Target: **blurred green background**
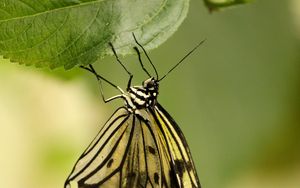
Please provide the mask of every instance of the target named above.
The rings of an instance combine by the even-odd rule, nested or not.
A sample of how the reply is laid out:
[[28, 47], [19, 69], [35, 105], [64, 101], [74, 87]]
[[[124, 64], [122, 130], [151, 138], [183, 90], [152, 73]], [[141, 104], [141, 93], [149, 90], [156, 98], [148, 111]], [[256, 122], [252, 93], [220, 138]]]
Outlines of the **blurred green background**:
[[[164, 44], [149, 53], [161, 76], [199, 42], [206, 37], [206, 42], [181, 66], [161, 83], [159, 101], [170, 113], [181, 127], [189, 143], [195, 161], [202, 186], [206, 188], [300, 188], [300, 4], [299, 0], [276, 1], [272, 0], [256, 1], [247, 5], [228, 9], [210, 14], [201, 1], [192, 0], [188, 17], [178, 31]], [[97, 83], [92, 75], [76, 68], [66, 72], [61, 69], [52, 71], [8, 63], [5, 59], [0, 62], [0, 144], [1, 149], [0, 162], [0, 177], [1, 187], [12, 188], [61, 188], [76, 160], [117, 106], [124, 105], [121, 101], [104, 104], [101, 99]], [[111, 56], [97, 63], [96, 68], [100, 74], [124, 88], [127, 82], [127, 75]], [[138, 65], [136, 56], [121, 58], [135, 75], [133, 83], [140, 84], [146, 77]], [[107, 97], [118, 93], [106, 85], [105, 90]]]

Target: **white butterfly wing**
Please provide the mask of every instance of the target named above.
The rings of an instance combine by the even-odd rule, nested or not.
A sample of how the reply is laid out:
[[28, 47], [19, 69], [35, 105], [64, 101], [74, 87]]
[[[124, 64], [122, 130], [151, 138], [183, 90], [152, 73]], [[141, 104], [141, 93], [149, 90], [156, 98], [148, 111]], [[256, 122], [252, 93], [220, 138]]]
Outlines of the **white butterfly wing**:
[[156, 119], [156, 123], [160, 130], [160, 139], [162, 144], [169, 155], [170, 160], [171, 172], [172, 175], [169, 177], [174, 177], [178, 180], [176, 182], [178, 187], [187, 188], [201, 188], [200, 184], [190, 150], [189, 149], [187, 142], [182, 132], [177, 124], [169, 114], [163, 108], [160, 104], [157, 104], [153, 113]]
[[200, 187], [198, 179], [188, 146], [181, 131], [170, 115], [166, 113], [159, 104], [154, 110], [146, 109], [141, 109], [138, 114], [129, 113], [125, 108], [120, 108], [114, 113], [76, 163], [72, 171], [65, 184], [65, 188], [107, 188], [165, 188], [189, 188]]

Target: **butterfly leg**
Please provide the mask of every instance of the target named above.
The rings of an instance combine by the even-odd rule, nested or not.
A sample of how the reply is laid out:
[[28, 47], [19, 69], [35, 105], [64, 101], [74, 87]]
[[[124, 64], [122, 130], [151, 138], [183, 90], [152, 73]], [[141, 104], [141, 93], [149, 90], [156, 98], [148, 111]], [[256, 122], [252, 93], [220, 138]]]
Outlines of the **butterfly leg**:
[[144, 65], [142, 61], [140, 52], [136, 46], [135, 45], [134, 49], [136, 52], [137, 53], [140, 64], [145, 73], [150, 77], [151, 77], [150, 73], [148, 72], [144, 66]]
[[130, 73], [123, 63], [122, 63], [117, 54], [115, 48], [114, 48], [112, 43], [109, 43], [110, 46], [113, 52], [115, 57], [116, 57], [117, 62], [122, 66], [125, 71], [126, 71], [130, 78], [129, 77], [129, 81], [127, 85], [127, 90], [131, 85], [131, 81], [133, 77], [132, 73]]
[[[133, 32], [132, 34], [134, 39], [136, 43], [143, 51], [147, 58], [154, 70], [156, 75], [156, 79], [158, 80], [158, 74], [157, 70], [151, 60], [149, 56], [144, 48], [137, 40]], [[139, 57], [139, 61], [143, 69], [150, 78], [151, 76], [148, 71], [144, 68], [144, 66], [142, 62], [140, 53], [137, 47], [134, 47], [134, 48], [137, 53]]]
[[[84, 66], [80, 66], [80, 68], [84, 69], [94, 74], [99, 82], [100, 86], [100, 90], [103, 101], [106, 103], [115, 99], [119, 98], [123, 98], [123, 95], [124, 91], [118, 86], [114, 84], [98, 74], [95, 70], [91, 64], [90, 63], [89, 67]], [[110, 85], [118, 90], [122, 93], [121, 95], [117, 95], [107, 99], [105, 99], [104, 94], [104, 93], [102, 85], [102, 80], [106, 82]]]

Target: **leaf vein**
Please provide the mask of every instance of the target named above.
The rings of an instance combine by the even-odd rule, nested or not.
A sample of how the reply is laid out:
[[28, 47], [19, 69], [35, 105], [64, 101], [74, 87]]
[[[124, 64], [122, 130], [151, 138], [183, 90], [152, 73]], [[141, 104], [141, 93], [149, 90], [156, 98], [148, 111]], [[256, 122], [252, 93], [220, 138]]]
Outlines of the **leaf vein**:
[[[42, 63], [44, 61], [50, 61], [58, 57], [66, 51], [72, 46], [73, 46], [75, 42], [79, 40], [83, 35], [90, 27], [97, 19], [97, 15], [98, 17], [100, 10], [100, 6], [95, 16], [92, 21], [83, 31], [77, 38], [72, 41], [72, 43], [71, 43], [65, 48], [61, 51], [59, 52], [51, 58], [45, 60], [41, 60], [36, 64]], [[68, 61], [75, 59], [77, 59], [77, 58], [82, 56], [88, 52], [89, 51], [96, 47], [100, 44], [101, 44], [102, 41], [100, 41], [100, 42], [95, 45], [94, 45], [90, 48], [88, 50], [84, 51], [80, 54], [77, 56], [73, 58], [69, 58]]]
[[95, 19], [96, 21], [98, 14], [99, 16], [100, 8], [101, 7], [99, 7], [96, 14], [95, 13], [95, 17], [92, 20], [90, 24], [88, 24], [88, 25], [78, 37], [73, 40], [68, 46], [65, 46], [67, 47], [55, 55], [57, 57], [64, 53], [66, 51], [78, 41], [88, 30], [95, 22]]
[[37, 10], [33, 7], [27, 3], [21, 0], [16, 0], [20, 2], [31, 9], [35, 12], [37, 12]]
[[[56, 34], [65, 24], [67, 21], [69, 17], [69, 13], [68, 15], [66, 15], [64, 20], [62, 24], [58, 26], [55, 30], [52, 30], [54, 31], [49, 34], [51, 35], [49, 35], [42, 40], [35, 44], [29, 47], [23, 49], [15, 50], [12, 51], [12, 50], [7, 51], [3, 50], [1, 50], [1, 52], [10, 53], [24, 52], [30, 49], [32, 49], [41, 45], [46, 41]], [[0, 43], [4, 43], [3, 42], [11, 40], [15, 38], [18, 38], [18, 36], [25, 32], [29, 29], [32, 24], [28, 24], [30, 25], [22, 32], [18, 35], [16, 37], [12, 38], [2, 41], [0, 41]]]
[[88, 2], [77, 4], [78, 5], [73, 5], [62, 7], [56, 8], [49, 10], [41, 12], [38, 12], [34, 14], [27, 15], [14, 17], [12, 18], [0, 20], [0, 24], [4, 22], [8, 22], [14, 20], [19, 20], [23, 19], [36, 17], [44, 14], [48, 14], [59, 11], [63, 10], [70, 9], [78, 7], [86, 6], [96, 4], [101, 2], [105, 0], [95, 0], [93, 1]]

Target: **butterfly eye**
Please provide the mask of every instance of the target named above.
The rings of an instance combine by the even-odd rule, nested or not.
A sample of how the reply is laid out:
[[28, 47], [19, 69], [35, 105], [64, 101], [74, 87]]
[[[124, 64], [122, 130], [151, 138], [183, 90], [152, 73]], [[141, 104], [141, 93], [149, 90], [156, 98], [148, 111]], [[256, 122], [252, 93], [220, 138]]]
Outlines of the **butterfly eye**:
[[144, 88], [151, 88], [155, 86], [156, 84], [156, 80], [152, 77], [144, 81], [143, 82], [142, 84]]
[[154, 85], [154, 83], [151, 79], [151, 81], [147, 83], [147, 87], [153, 87]]

